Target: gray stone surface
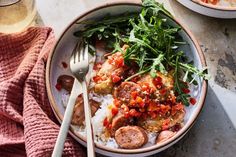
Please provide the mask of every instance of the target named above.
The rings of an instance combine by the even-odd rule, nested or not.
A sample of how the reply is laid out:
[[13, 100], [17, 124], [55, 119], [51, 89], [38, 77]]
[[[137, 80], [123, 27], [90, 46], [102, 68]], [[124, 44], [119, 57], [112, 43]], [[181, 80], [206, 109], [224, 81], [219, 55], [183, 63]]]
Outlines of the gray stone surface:
[[219, 85], [236, 93], [236, 20], [234, 19], [230, 20], [218, 19], [204, 16], [197, 13], [193, 12], [188, 9], [184, 7], [174, 0], [170, 0], [170, 3], [175, 14], [177, 18], [189, 28], [198, 40], [204, 53], [209, 67], [209, 71], [212, 76], [212, 79]]
[[[235, 128], [236, 124], [236, 19], [228, 20], [218, 19], [207, 17], [191, 11], [174, 0], [161, 0], [174, 15], [178, 20], [190, 29], [199, 42], [204, 53], [209, 68], [209, 72], [212, 77], [209, 83], [208, 93], [204, 107], [194, 126], [191, 129], [187, 135], [176, 144], [168, 149], [160, 153], [153, 156], [154, 157], [232, 157], [236, 156], [236, 132]], [[38, 25], [44, 25], [52, 27], [54, 29], [56, 37], [58, 37], [67, 25], [72, 20], [87, 9], [93, 7], [99, 3], [109, 2], [112, 0], [49, 0], [37, 0], [37, 5], [39, 14], [37, 20]]]

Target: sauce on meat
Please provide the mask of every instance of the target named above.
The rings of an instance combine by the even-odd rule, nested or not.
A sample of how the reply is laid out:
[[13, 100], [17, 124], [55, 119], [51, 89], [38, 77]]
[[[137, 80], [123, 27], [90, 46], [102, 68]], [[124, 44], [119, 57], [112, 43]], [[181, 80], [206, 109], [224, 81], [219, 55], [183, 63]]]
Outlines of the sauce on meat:
[[[119, 147], [127, 149], [133, 149], [142, 147], [148, 140], [147, 133], [150, 132], [161, 133], [157, 137], [157, 142], [160, 142], [174, 134], [176, 126], [180, 126], [183, 121], [185, 113], [184, 105], [176, 99], [176, 96], [173, 88], [174, 84], [173, 72], [170, 70], [167, 74], [163, 74], [157, 71], [155, 78], [151, 77], [149, 73], [143, 75], [139, 75], [128, 81], [124, 80], [137, 72], [137, 66], [134, 62], [131, 66], [127, 66], [124, 62], [123, 54], [120, 52], [116, 52], [116, 53], [109, 55], [105, 61], [96, 63], [93, 69], [95, 73], [91, 80], [91, 84], [95, 84], [91, 87], [90, 92], [99, 95], [103, 95], [112, 94], [113, 98], [113, 102], [110, 106], [110, 115], [105, 117], [102, 122], [104, 128], [104, 132], [108, 138], [114, 138], [119, 146]], [[72, 119], [72, 123], [76, 125], [83, 125], [84, 119], [83, 100], [81, 96], [79, 96], [76, 102]], [[59, 77], [58, 81], [66, 90], [70, 91], [73, 84], [73, 78], [64, 75]], [[89, 99], [92, 111], [93, 116], [99, 108], [100, 105], [99, 101], [90, 100]], [[128, 45], [125, 45], [121, 48], [125, 51]], [[186, 93], [189, 89], [185, 89]]]

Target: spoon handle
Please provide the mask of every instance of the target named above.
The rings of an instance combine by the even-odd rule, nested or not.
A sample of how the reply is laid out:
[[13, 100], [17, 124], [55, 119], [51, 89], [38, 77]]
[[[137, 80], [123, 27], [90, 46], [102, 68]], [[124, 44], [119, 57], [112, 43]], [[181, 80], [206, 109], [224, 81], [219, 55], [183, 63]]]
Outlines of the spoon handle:
[[63, 119], [58, 136], [54, 148], [52, 155], [52, 157], [61, 157], [64, 149], [64, 145], [68, 132], [72, 117], [73, 111], [77, 96], [78, 96], [78, 90], [82, 89], [81, 88], [81, 86], [79, 82], [75, 79], [71, 93], [69, 99], [65, 112]]

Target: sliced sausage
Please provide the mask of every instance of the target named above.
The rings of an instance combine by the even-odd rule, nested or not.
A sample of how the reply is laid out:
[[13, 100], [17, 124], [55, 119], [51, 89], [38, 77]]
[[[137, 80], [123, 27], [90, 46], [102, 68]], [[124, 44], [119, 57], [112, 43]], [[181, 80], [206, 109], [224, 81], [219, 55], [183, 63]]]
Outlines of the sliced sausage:
[[140, 92], [141, 92], [141, 88], [140, 85], [137, 84], [133, 82], [122, 82], [120, 86], [119, 86], [115, 89], [113, 94], [114, 98], [116, 98], [120, 100], [125, 103], [126, 103], [130, 102], [131, 98], [131, 94], [133, 91]]
[[57, 80], [57, 83], [61, 85], [63, 89], [64, 89], [70, 92], [72, 89], [74, 81], [74, 78], [72, 76], [66, 75], [60, 75]]
[[[76, 104], [74, 108], [72, 119], [72, 124], [77, 125], [82, 125], [84, 120], [85, 120], [84, 109], [83, 98], [81, 95], [77, 98], [76, 103]], [[91, 112], [92, 116], [93, 116], [99, 107], [99, 103], [93, 100], [89, 100], [89, 104], [91, 105]]]
[[123, 115], [122, 111], [119, 111], [117, 115], [112, 119], [112, 126], [110, 132], [111, 132], [111, 136], [113, 136], [114, 138], [115, 134], [116, 130], [117, 130], [121, 127], [125, 126], [130, 125], [132, 124], [132, 120], [130, 118], [126, 118], [124, 114]]
[[156, 139], [156, 143], [159, 143], [164, 141], [170, 138], [175, 135], [175, 132], [168, 130], [164, 130], [166, 131], [161, 131], [159, 135], [158, 135]]
[[148, 139], [148, 138], [147, 134], [143, 128], [136, 126], [126, 126], [119, 128], [115, 133], [115, 139], [119, 147], [126, 149], [134, 149], [142, 147], [143, 145], [147, 143]]

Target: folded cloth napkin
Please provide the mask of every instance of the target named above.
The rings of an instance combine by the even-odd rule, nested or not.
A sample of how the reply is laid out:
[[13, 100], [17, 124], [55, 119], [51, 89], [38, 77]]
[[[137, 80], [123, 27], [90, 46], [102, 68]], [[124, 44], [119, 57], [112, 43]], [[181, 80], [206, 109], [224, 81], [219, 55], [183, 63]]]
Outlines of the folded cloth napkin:
[[[52, 50], [55, 40], [52, 29], [43, 27], [32, 27], [21, 33], [9, 34], [0, 34], [0, 156], [3, 157], [7, 156], [12, 157], [17, 156], [44, 157], [51, 156], [52, 151], [59, 131], [59, 126], [50, 107], [45, 87], [45, 70], [48, 53]], [[80, 157], [85, 156], [84, 150], [85, 149], [70, 137], [68, 137], [64, 149], [63, 156], [76, 156]]]

